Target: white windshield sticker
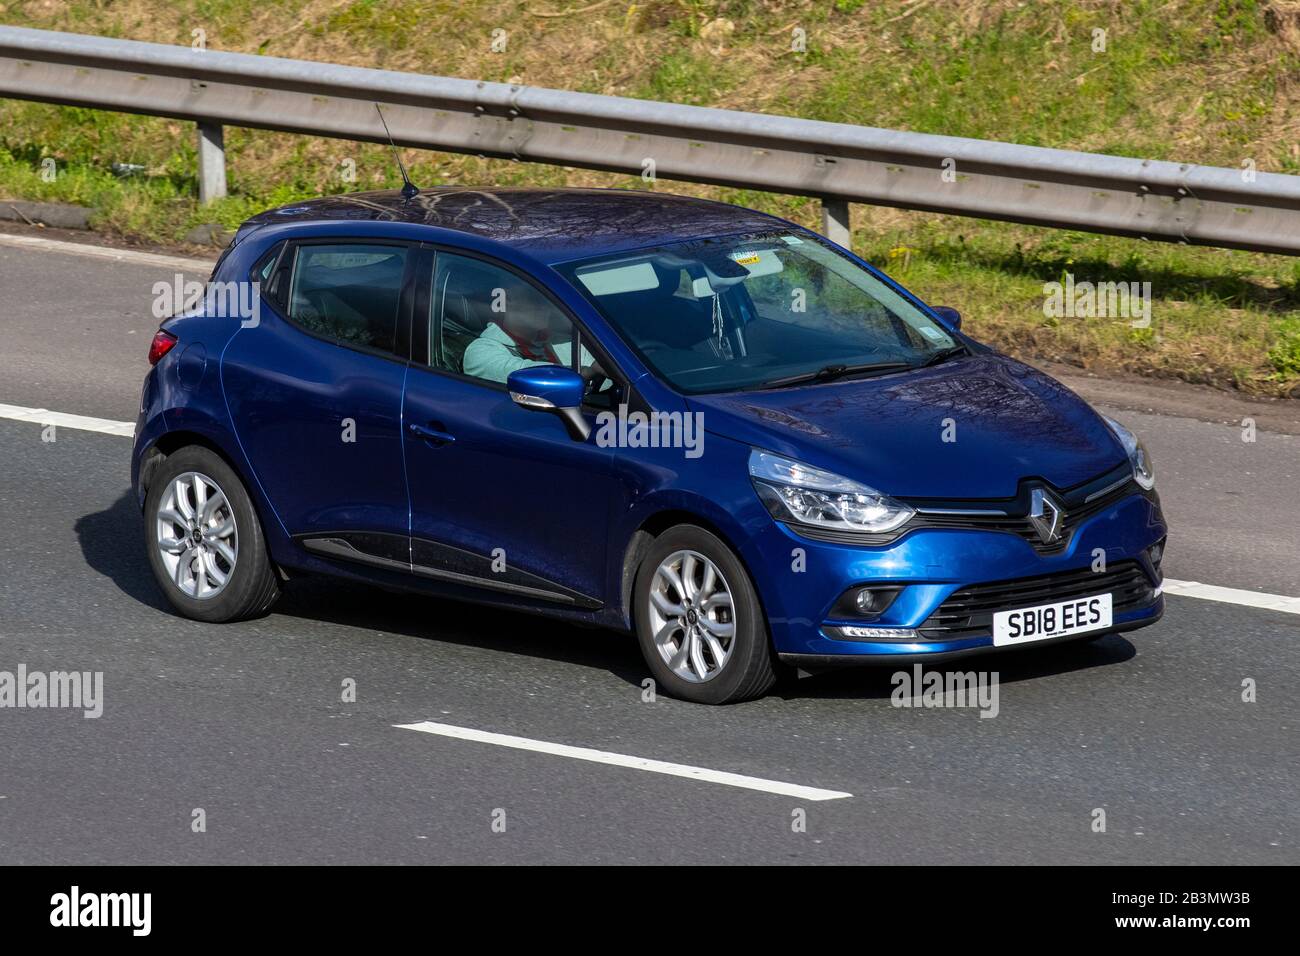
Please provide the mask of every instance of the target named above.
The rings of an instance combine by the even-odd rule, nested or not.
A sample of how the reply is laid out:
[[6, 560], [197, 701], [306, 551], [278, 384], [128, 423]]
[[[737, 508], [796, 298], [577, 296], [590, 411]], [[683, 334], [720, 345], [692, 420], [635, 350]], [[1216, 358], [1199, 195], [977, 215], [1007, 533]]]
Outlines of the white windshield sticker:
[[647, 261], [635, 262], [578, 271], [577, 277], [592, 295], [599, 296], [630, 292], [642, 291], [659, 288], [659, 280], [651, 264]]

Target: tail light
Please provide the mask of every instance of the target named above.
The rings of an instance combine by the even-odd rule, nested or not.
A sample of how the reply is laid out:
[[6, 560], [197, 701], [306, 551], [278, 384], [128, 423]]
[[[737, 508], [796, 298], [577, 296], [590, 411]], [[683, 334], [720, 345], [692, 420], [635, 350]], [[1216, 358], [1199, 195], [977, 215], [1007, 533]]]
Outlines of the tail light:
[[151, 366], [155, 365], [171, 350], [178, 340], [175, 335], [160, 329], [156, 333], [151, 342], [148, 355], [148, 361]]

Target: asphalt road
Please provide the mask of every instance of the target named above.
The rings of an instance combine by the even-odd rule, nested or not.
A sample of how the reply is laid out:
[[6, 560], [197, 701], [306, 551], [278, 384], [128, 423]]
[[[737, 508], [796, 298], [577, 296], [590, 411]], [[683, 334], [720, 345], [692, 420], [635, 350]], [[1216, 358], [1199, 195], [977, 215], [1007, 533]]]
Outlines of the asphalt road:
[[[37, 424], [0, 420], [0, 669], [103, 671], [104, 716], [93, 720], [73, 710], [0, 709], [0, 859], [9, 863], [434, 862], [1299, 863], [1300, 815], [1295, 803], [1300, 764], [1300, 616], [1171, 595], [1163, 622], [1126, 637], [983, 659], [1000, 673], [998, 716], [985, 720], [976, 709], [904, 709], [891, 706], [889, 672], [862, 670], [806, 678], [763, 700], [722, 709], [640, 697], [645, 671], [632, 639], [523, 616], [327, 581], [295, 580], [270, 617], [237, 625], [207, 626], [172, 615], [152, 581], [141, 543], [143, 526], [128, 492], [129, 439], [67, 429], [46, 443]], [[131, 421], [153, 320], [151, 287], [167, 270], [0, 246], [0, 403]], [[1300, 596], [1300, 506], [1295, 500], [1299, 438], [1263, 430], [1248, 444], [1235, 426], [1120, 411], [1151, 445], [1173, 530], [1166, 571], [1173, 578]], [[397, 729], [426, 720], [852, 793], [849, 798], [818, 802]], [[1241, 701], [1243, 679], [1257, 682], [1257, 702]], [[356, 681], [356, 703], [341, 701], [344, 680]], [[1096, 808], [1106, 811], [1106, 833], [1092, 832]], [[192, 832], [193, 811], [202, 808], [207, 830]], [[797, 809], [806, 812], [806, 831], [791, 828]]]

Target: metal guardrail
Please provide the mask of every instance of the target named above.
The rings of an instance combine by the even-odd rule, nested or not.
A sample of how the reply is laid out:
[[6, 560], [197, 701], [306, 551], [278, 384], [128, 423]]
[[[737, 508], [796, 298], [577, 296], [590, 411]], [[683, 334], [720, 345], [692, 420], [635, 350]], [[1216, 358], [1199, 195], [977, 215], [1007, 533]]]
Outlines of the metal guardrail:
[[848, 202], [864, 203], [1152, 239], [1290, 254], [1300, 253], [1300, 177], [1086, 153], [599, 95], [413, 74], [11, 27], [0, 27], [0, 96], [193, 120], [200, 125], [201, 195], [206, 199], [225, 192], [220, 127], [229, 125], [385, 143], [375, 103], [381, 104], [395, 140], [405, 146], [635, 174], [649, 168], [659, 177], [821, 198], [827, 234], [847, 245]]

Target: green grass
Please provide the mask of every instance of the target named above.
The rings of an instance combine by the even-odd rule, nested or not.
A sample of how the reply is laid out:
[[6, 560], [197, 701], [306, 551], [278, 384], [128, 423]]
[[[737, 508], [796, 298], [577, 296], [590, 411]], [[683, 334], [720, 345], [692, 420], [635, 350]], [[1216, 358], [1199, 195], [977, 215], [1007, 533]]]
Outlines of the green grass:
[[[961, 308], [970, 332], [1009, 351], [1101, 370], [1118, 369], [1242, 389], [1261, 394], [1286, 394], [1300, 378], [1300, 263], [1284, 258], [1162, 244], [1147, 244], [1111, 237], [986, 224], [951, 219], [893, 229], [861, 239], [857, 250], [931, 301]], [[1151, 282], [1152, 329], [1134, 329], [1127, 318], [1052, 318], [1044, 314], [1045, 282], [1061, 281], [1068, 271], [1077, 281]]]
[[[1251, 159], [1260, 170], [1300, 173], [1300, 114], [1292, 89], [1300, 67], [1300, 45], [1257, 0], [921, 0], [913, 5], [855, 0], [619, 0], [573, 16], [535, 16], [589, 6], [590, 0], [520, 3], [513, 0], [339, 0], [306, 5], [288, 0], [50, 0], [0, 6], [0, 23], [187, 44], [198, 27], [216, 48], [786, 114], [851, 123], [1236, 167]], [[858, 206], [855, 248], [927, 297], [962, 309], [973, 332], [1018, 355], [1061, 360], [1100, 370], [1119, 368], [1273, 395], [1300, 393], [1300, 271], [1294, 259], [1200, 249]], [[230, 197], [206, 209], [196, 203], [194, 129], [185, 122], [0, 100], [0, 197], [78, 202], [94, 208], [93, 227], [142, 241], [177, 243], [193, 225], [215, 221], [231, 228], [256, 211], [311, 195], [398, 185], [389, 152], [377, 146], [237, 129], [226, 130]], [[1043, 284], [1068, 271], [1080, 280], [1152, 282], [1154, 329], [1134, 329], [1124, 320], [1051, 320], [1042, 314]], [[413, 175], [419, 183], [642, 186], [638, 178], [408, 150]], [[812, 200], [662, 182], [659, 188], [727, 199], [816, 226], [819, 212]], [[142, 163], [146, 175], [118, 179], [112, 163]], [[807, 33], [807, 52], [790, 50], [795, 26]], [[509, 35], [505, 52], [490, 51], [493, 30]], [[1093, 50], [1095, 28], [1106, 30], [1106, 52]], [[53, 183], [40, 175], [47, 157], [58, 165]], [[342, 180], [343, 160], [355, 162], [356, 182]]]

